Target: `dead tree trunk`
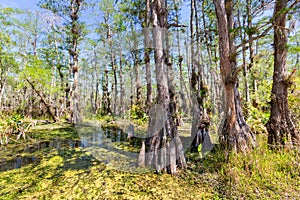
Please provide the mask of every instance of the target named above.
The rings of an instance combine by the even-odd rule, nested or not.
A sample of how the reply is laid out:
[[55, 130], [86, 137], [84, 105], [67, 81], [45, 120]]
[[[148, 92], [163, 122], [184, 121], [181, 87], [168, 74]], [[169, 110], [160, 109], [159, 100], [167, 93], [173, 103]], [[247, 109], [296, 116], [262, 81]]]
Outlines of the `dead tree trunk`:
[[234, 38], [233, 31], [234, 26], [233, 15], [233, 0], [225, 0], [225, 4], [223, 0], [214, 0], [214, 3], [217, 16], [217, 20], [219, 37], [219, 44], [220, 64], [222, 79], [224, 85], [225, 91], [225, 98], [226, 108], [225, 119], [221, 133], [220, 139], [220, 143], [222, 147], [230, 150], [236, 151], [240, 151], [244, 152], [250, 149], [256, 145], [256, 140], [254, 134], [250, 130], [243, 117], [238, 89], [238, 74], [239, 70], [236, 63], [236, 49], [233, 43]]
[[48, 104], [44, 98], [45, 95], [41, 94], [42, 93], [38, 90], [36, 88], [32, 82], [26, 77], [25, 78], [25, 79], [30, 85], [35, 93], [40, 97], [42, 102], [45, 106], [49, 115], [51, 116], [54, 121], [54, 122], [58, 122], [59, 120], [60, 119], [56, 116], [54, 111], [52, 111], [56, 109], [52, 108], [52, 107], [49, 103]]
[[287, 77], [287, 68], [286, 64], [287, 56], [287, 41], [286, 16], [286, 12], [282, 12], [287, 8], [287, 0], [277, 0], [274, 13], [274, 46], [275, 50], [274, 57], [274, 65], [273, 82], [271, 98], [271, 115], [269, 120], [266, 126], [268, 133], [268, 144], [273, 145], [287, 145], [292, 142], [293, 145], [300, 145], [300, 137], [299, 133], [291, 119], [290, 112], [288, 106], [288, 87], [290, 86], [293, 73]]

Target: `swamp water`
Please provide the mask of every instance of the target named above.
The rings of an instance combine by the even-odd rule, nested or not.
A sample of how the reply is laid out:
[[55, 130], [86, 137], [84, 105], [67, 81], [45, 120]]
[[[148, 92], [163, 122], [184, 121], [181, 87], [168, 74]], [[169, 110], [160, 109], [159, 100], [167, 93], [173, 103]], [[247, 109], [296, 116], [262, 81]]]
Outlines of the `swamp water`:
[[107, 128], [92, 124], [88, 124], [87, 123], [76, 127], [76, 131], [78, 136], [71, 139], [56, 137], [52, 139], [43, 139], [37, 138], [28, 144], [18, 144], [0, 147], [0, 172], [23, 167], [32, 164], [39, 164], [43, 157], [54, 151], [59, 151], [62, 155], [67, 154], [71, 154], [79, 151], [84, 153], [86, 155], [82, 155], [76, 160], [79, 162], [84, 162], [87, 166], [91, 157], [93, 157], [100, 162], [109, 165], [114, 168], [123, 169], [135, 167], [137, 162], [138, 156], [142, 141], [141, 138], [134, 137], [132, 133], [127, 133], [121, 129], [114, 127]]
[[[97, 164], [102, 163], [109, 167], [123, 171], [140, 172], [148, 171], [148, 169], [141, 169], [137, 167], [137, 163], [143, 139], [142, 133], [135, 133], [133, 125], [116, 127], [103, 127], [99, 124], [95, 123], [83, 123], [85, 124], [76, 125], [75, 129], [73, 128], [54, 129], [43, 127], [43, 133], [37, 135], [33, 134], [32, 138], [34, 142], [4, 146], [0, 147], [0, 172], [23, 167], [30, 164], [37, 165], [44, 159], [42, 158], [53, 156], [51, 153], [56, 152], [64, 159], [64, 167], [68, 167], [84, 169], [87, 168], [94, 163]], [[189, 129], [187, 129], [186, 133], [179, 131], [181, 140], [185, 150], [190, 147], [191, 139], [189, 136]], [[62, 135], [72, 132], [67, 139]], [[43, 139], [48, 134], [52, 136]]]

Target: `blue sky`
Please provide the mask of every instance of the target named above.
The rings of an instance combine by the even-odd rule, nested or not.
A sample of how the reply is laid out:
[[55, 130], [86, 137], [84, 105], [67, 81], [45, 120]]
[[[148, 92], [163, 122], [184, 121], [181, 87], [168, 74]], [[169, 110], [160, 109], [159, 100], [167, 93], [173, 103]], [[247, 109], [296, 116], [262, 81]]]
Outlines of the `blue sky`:
[[34, 9], [34, 10], [39, 8], [35, 5], [38, 3], [38, 0], [0, 0], [0, 3], [2, 7], [10, 7], [21, 8]]
[[[23, 9], [34, 10], [40, 9], [39, 8], [37, 5], [37, 3], [40, 1], [38, 0], [0, 0], [0, 5], [3, 7], [11, 7]], [[182, 11], [181, 12], [182, 16], [182, 20], [186, 22], [188, 21], [190, 13], [189, 14], [189, 9], [187, 3], [183, 3]]]

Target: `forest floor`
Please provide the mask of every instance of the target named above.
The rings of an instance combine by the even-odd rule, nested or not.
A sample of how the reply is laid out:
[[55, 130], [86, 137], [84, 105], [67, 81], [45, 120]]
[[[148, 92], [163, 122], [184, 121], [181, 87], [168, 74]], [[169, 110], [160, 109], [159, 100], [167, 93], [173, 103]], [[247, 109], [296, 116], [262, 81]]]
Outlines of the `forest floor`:
[[[75, 128], [67, 124], [38, 125], [30, 132], [31, 142], [6, 145], [0, 148], [0, 199], [123, 199], [300, 199], [300, 151], [284, 149], [272, 151], [267, 148], [266, 141], [266, 135], [261, 134], [257, 136], [259, 147], [247, 155], [243, 154], [228, 154], [214, 150], [202, 159], [197, 152], [193, 154], [187, 153], [188, 169], [174, 176], [164, 173], [157, 173], [150, 171], [135, 173], [110, 167], [107, 163], [95, 158], [92, 153], [81, 146], [82, 142]], [[184, 126], [183, 131], [188, 128]], [[132, 151], [138, 152], [138, 149]]]

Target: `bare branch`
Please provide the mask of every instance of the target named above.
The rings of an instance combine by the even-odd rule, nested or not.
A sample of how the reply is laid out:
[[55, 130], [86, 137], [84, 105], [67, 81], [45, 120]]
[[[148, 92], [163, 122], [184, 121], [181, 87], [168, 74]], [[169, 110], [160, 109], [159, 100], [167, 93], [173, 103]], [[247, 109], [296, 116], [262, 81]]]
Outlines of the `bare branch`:
[[189, 26], [181, 24], [175, 23], [170, 23], [172, 24], [168, 24], [167, 27], [168, 29], [172, 27], [179, 27], [180, 28], [187, 27]]

